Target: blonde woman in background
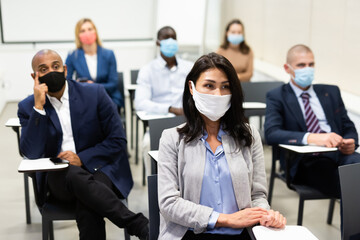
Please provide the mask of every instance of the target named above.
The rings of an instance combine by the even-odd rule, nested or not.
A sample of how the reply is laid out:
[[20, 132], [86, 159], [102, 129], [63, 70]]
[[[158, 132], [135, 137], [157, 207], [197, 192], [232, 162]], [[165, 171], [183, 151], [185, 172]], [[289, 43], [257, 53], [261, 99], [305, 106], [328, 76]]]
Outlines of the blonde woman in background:
[[110, 97], [119, 108], [123, 106], [123, 99], [118, 88], [118, 79], [116, 59], [113, 51], [108, 49], [103, 48], [95, 25], [90, 18], [82, 18], [77, 23], [75, 29], [75, 41], [77, 49], [73, 51], [67, 56], [66, 63], [68, 71], [67, 79], [73, 79], [74, 72], [76, 81], [91, 83], [97, 83], [102, 84]]
[[224, 39], [222, 44], [216, 53], [222, 55], [228, 59], [234, 67], [241, 82], [245, 82], [250, 81], [253, 74], [253, 53], [251, 49], [247, 44], [245, 40], [244, 27], [243, 23], [237, 19], [233, 19], [227, 26], [225, 32]]

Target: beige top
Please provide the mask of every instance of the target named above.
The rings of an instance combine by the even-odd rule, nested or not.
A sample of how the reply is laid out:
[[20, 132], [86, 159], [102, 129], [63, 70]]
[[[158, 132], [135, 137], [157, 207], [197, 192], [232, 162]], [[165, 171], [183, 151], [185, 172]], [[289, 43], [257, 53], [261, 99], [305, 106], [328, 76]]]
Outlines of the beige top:
[[251, 49], [250, 50], [248, 54], [242, 54], [238, 48], [234, 49], [234, 48], [229, 47], [226, 49], [220, 48], [215, 52], [225, 57], [231, 62], [235, 69], [237, 73], [240, 80], [241, 81], [245, 82], [246, 81], [250, 81], [251, 78], [253, 74], [253, 53]]

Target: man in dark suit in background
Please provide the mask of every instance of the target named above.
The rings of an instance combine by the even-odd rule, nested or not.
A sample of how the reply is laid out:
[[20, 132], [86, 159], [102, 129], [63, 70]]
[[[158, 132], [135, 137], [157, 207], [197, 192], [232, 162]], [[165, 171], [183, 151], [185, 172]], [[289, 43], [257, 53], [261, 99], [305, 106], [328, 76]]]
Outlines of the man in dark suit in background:
[[106, 239], [104, 216], [121, 228], [126, 228], [131, 235], [135, 235], [142, 239], [146, 239], [148, 232], [148, 220], [141, 213], [137, 214], [133, 213], [120, 200], [127, 197], [133, 185], [132, 177], [126, 151], [126, 139], [119, 116], [116, 112], [115, 106], [102, 86], [97, 84], [80, 84], [71, 80], [66, 80], [67, 70], [58, 54], [51, 50], [42, 50], [35, 55], [32, 62], [34, 85], [34, 94], [28, 97], [19, 103], [18, 114], [22, 128], [20, 145], [22, 153], [28, 158], [55, 157], [68, 160], [70, 164], [66, 170], [46, 173], [39, 176], [39, 187], [44, 197], [50, 192], [50, 197], [76, 205], [76, 219], [80, 233], [80, 239]]
[[339, 151], [320, 154], [313, 154], [302, 156], [291, 156], [295, 158], [292, 166], [290, 174], [294, 182], [310, 185], [325, 193], [336, 197], [340, 197], [340, 187], [337, 166], [355, 163], [360, 163], [360, 154], [354, 151], [358, 146], [358, 135], [355, 127], [353, 123], [349, 118], [341, 97], [339, 88], [336, 86], [320, 84], [311, 85], [314, 77], [314, 56], [310, 48], [304, 45], [296, 45], [288, 51], [287, 58], [287, 62], [284, 66], [286, 72], [290, 75], [291, 79], [289, 83], [267, 93], [267, 104], [265, 126], [265, 136], [268, 144], [273, 145], [282, 144], [305, 145], [316, 145], [330, 147], [337, 147]]

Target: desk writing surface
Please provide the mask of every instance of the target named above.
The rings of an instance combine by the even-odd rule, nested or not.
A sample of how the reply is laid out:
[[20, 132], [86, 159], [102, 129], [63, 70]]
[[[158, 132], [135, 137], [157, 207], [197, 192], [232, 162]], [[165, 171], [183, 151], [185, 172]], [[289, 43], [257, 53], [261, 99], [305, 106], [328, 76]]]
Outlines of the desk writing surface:
[[157, 162], [158, 160], [158, 152], [160, 151], [156, 150], [151, 150], [153, 151], [149, 151], [148, 153], [151, 157], [152, 158]]
[[145, 112], [147, 111], [137, 111], [136, 113], [140, 120], [145, 121], [154, 120], [156, 119], [171, 118], [175, 117], [176, 115], [172, 113], [163, 114], [149, 113]]
[[278, 229], [261, 226], [256, 226], [252, 228], [254, 234], [257, 240], [320, 240], [312, 234], [306, 227], [294, 225], [295, 226], [288, 225], [283, 229]]
[[9, 118], [5, 124], [6, 127], [21, 127], [20, 123], [19, 118]]
[[280, 147], [296, 152], [301, 153], [312, 153], [325, 152], [336, 151], [339, 149], [335, 148], [331, 148], [319, 146], [309, 145], [303, 146], [293, 145], [279, 144]]
[[257, 102], [243, 102], [243, 108], [246, 109], [266, 109], [266, 105], [265, 103]]
[[20, 164], [18, 168], [18, 172], [26, 172], [45, 171], [51, 171], [64, 169], [68, 167], [68, 164], [55, 164], [48, 158], [42, 158], [38, 159], [32, 159], [34, 160], [27, 159], [23, 159]]
[[137, 84], [126, 84], [125, 87], [127, 90], [136, 90], [137, 86]]

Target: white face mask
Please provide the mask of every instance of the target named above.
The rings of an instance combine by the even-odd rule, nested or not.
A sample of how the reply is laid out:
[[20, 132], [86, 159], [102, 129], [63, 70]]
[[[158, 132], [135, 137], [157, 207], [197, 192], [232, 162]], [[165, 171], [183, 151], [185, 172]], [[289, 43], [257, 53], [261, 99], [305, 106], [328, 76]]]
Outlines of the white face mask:
[[223, 96], [217, 95], [199, 93], [195, 88], [195, 84], [191, 81], [192, 88], [193, 92], [193, 97], [197, 110], [208, 118], [212, 121], [216, 121], [220, 119], [227, 111], [230, 108], [231, 104], [230, 100], [232, 95], [231, 94], [227, 95], [221, 95]]

